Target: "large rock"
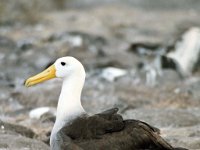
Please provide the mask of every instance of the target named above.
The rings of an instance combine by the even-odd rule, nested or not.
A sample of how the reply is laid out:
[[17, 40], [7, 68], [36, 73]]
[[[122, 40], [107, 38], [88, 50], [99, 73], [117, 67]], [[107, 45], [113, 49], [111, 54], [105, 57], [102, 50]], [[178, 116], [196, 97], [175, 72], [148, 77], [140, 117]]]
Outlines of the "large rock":
[[0, 122], [0, 149], [6, 149], [19, 150], [23, 149], [38, 150], [45, 150], [49, 149], [47, 145], [40, 141], [35, 140], [30, 138], [34, 138], [35, 135], [33, 131], [25, 127], [18, 125], [8, 123], [1, 121]]
[[31, 139], [26, 137], [20, 136], [22, 135], [6, 134], [0, 134], [1, 138], [0, 139], [0, 149], [5, 149], [20, 150], [24, 149], [35, 150], [49, 150], [49, 147], [47, 145], [40, 141], [34, 140], [36, 139]]

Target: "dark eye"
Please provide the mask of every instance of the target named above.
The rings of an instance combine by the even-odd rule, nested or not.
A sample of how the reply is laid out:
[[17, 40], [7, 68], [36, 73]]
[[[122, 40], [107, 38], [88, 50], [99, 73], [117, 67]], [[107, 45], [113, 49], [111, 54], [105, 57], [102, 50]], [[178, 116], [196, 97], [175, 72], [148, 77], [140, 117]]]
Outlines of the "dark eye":
[[67, 64], [65, 62], [61, 62], [61, 65], [64, 66]]

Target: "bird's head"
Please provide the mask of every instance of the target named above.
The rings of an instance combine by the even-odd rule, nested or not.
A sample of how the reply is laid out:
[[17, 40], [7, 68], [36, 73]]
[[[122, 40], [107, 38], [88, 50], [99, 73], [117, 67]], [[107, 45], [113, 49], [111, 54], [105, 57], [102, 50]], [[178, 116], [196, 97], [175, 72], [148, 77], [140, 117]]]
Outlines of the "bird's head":
[[55, 78], [64, 78], [64, 79], [72, 77], [79, 77], [85, 78], [85, 72], [84, 68], [80, 62], [76, 59], [73, 57], [72, 57], [66, 56], [68, 57], [63, 57], [56, 60], [55, 63], [42, 72], [36, 75], [29, 78], [25, 81], [25, 86], [28, 87], [32, 86], [50, 79]]

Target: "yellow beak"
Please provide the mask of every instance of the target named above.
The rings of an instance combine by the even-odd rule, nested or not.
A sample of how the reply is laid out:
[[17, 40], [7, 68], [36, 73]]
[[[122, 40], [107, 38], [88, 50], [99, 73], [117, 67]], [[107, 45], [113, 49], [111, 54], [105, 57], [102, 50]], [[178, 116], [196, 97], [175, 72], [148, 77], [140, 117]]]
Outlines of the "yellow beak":
[[51, 65], [51, 66], [47, 68], [47, 69], [40, 73], [34, 76], [27, 79], [25, 83], [25, 86], [28, 87], [32, 86], [45, 81], [56, 77], [56, 70], [54, 65]]

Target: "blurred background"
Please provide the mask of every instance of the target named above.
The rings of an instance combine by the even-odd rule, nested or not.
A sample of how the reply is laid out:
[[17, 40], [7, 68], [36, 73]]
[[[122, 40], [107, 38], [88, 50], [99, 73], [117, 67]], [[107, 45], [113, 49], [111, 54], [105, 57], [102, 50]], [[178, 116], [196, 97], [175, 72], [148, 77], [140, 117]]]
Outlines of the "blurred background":
[[57, 58], [69, 55], [77, 58], [84, 64], [87, 74], [86, 81], [82, 96], [82, 104], [90, 115], [112, 107], [119, 107], [120, 111], [124, 118], [131, 118], [143, 120], [161, 129], [161, 135], [174, 146], [180, 146], [195, 150], [200, 149], [200, 65], [200, 22], [199, 18], [200, 8], [200, 0], [170, 0], [166, 1], [156, 0], [67, 0], [0, 0], [0, 149], [21, 149], [42, 150], [49, 149], [49, 135], [54, 122], [57, 102], [61, 86], [61, 81], [57, 79], [26, 89], [23, 84], [25, 79], [41, 71], [54, 62]]

